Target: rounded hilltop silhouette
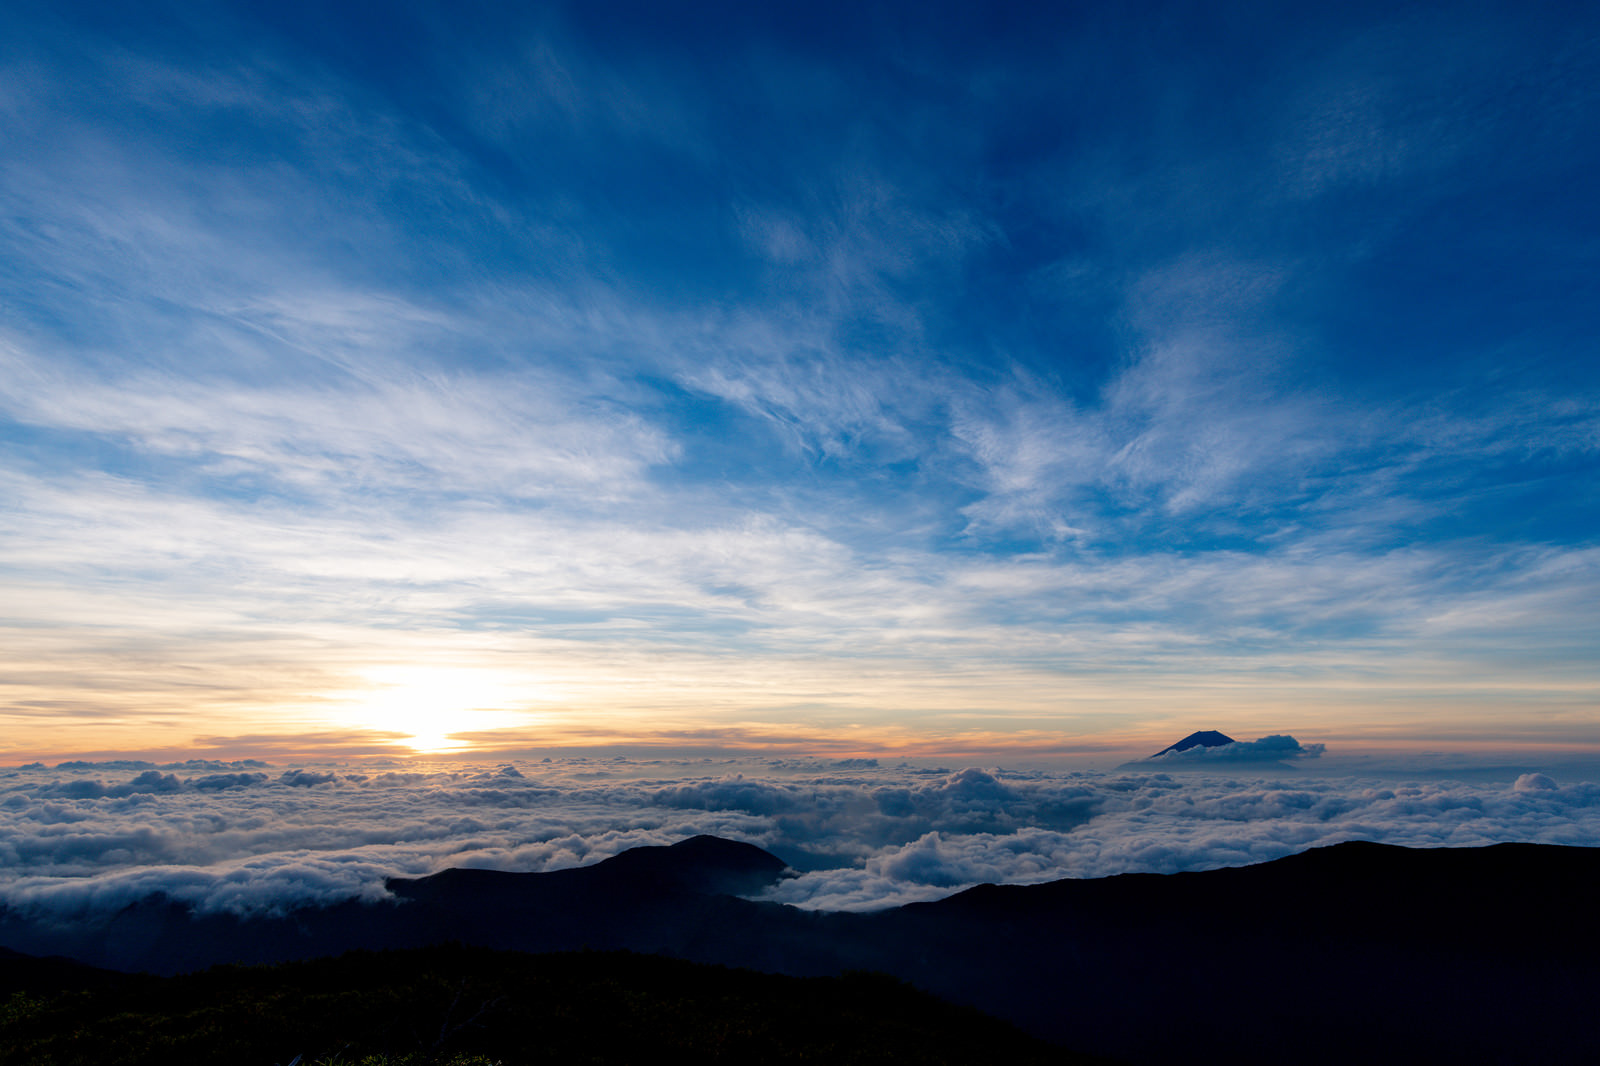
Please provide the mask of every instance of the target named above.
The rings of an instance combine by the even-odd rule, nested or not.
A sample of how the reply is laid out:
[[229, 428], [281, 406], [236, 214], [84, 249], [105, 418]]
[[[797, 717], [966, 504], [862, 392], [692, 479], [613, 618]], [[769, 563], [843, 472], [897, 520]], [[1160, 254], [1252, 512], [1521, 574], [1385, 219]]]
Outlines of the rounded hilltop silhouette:
[[1216, 730], [1205, 730], [1192, 733], [1161, 751], [1154, 754], [1149, 758], [1159, 758], [1171, 752], [1181, 752], [1197, 747], [1218, 747], [1235, 743], [1234, 739]]

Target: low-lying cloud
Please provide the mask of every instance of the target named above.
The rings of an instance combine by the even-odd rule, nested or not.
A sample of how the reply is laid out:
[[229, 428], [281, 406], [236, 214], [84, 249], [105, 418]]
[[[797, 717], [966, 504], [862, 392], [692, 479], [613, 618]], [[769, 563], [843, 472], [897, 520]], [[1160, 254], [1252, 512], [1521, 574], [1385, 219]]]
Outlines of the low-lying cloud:
[[703, 832], [753, 842], [786, 859], [798, 872], [764, 897], [808, 908], [867, 909], [938, 897], [984, 881], [1021, 883], [1142, 871], [1168, 873], [1258, 862], [1349, 839], [1372, 840], [1411, 846], [1471, 846], [1511, 840], [1588, 845], [1600, 838], [1600, 786], [1531, 773], [1495, 783], [1250, 774], [1249, 759], [1311, 750], [1270, 737], [1235, 747], [1255, 754], [1171, 775], [1159, 760], [1140, 770], [1058, 772], [880, 766], [868, 761], [664, 762], [576, 759], [499, 767], [269, 767], [247, 764], [33, 766], [0, 773], [0, 905], [63, 918], [106, 911], [159, 891], [204, 911], [267, 913], [349, 899], [380, 899], [390, 876], [420, 876], [453, 866], [542, 871], [588, 864], [635, 846], [670, 843]]

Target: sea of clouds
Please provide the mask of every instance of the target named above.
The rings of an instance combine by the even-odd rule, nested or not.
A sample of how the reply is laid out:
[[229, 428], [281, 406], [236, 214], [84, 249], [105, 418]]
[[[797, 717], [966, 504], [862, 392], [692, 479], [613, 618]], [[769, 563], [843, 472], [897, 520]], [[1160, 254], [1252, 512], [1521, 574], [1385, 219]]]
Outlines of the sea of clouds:
[[1239, 764], [1176, 771], [1173, 762], [1113, 770], [1053, 771], [882, 765], [873, 760], [646, 761], [572, 758], [501, 765], [275, 766], [254, 762], [173, 764], [77, 763], [0, 770], [0, 904], [59, 919], [104, 911], [158, 891], [207, 911], [278, 913], [296, 906], [383, 897], [386, 877], [425, 875], [454, 865], [539, 872], [588, 864], [635, 846], [669, 844], [700, 832], [752, 842], [780, 856], [798, 872], [764, 897], [804, 907], [860, 910], [940, 897], [981, 882], [1022, 883], [1133, 872], [1167, 873], [1254, 863], [1345, 840], [1371, 840], [1411, 846], [1473, 846], [1505, 841], [1600, 845], [1600, 783], [1562, 783], [1537, 772], [1499, 781], [1315, 776]]

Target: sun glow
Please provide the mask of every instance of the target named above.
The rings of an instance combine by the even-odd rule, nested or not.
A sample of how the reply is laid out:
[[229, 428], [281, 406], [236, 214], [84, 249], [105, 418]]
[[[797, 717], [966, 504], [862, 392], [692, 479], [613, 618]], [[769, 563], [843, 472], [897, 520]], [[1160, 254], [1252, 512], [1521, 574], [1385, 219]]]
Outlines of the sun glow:
[[471, 745], [459, 737], [465, 733], [527, 724], [530, 717], [525, 707], [537, 699], [526, 681], [501, 672], [465, 667], [394, 666], [371, 669], [362, 673], [372, 688], [355, 699], [350, 718], [358, 726], [406, 734], [405, 745], [419, 752], [440, 753], [465, 750]]

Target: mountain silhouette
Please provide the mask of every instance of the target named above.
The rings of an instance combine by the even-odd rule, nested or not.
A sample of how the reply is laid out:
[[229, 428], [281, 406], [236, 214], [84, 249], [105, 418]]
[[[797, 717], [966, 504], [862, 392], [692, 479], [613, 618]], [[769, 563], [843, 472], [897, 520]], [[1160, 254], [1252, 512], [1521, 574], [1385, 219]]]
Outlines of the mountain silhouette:
[[744, 895], [756, 893], [776, 882], [787, 868], [783, 861], [753, 845], [701, 834], [669, 846], [636, 847], [590, 866], [544, 873], [526, 873], [456, 868], [418, 879], [391, 878], [385, 887], [399, 899], [444, 906], [467, 905], [489, 909], [526, 908], [539, 898], [560, 897], [568, 904], [592, 909], [597, 902], [609, 906], [644, 904], [662, 898], [705, 895]]
[[37, 955], [58, 955], [114, 969], [177, 973], [221, 962], [272, 962], [337, 954], [353, 948], [405, 948], [452, 942], [528, 952], [620, 949], [797, 976], [823, 976], [865, 970], [891, 974], [955, 1003], [973, 1006], [1067, 1046], [1136, 1062], [1225, 1059], [1233, 1062], [1600, 1061], [1600, 1033], [1585, 1022], [1600, 994], [1600, 914], [1590, 897], [1600, 878], [1600, 848], [1518, 844], [1458, 849], [1412, 849], [1362, 842], [1335, 845], [1252, 866], [1168, 875], [1132, 874], [1022, 886], [982, 885], [940, 900], [863, 914], [808, 911], [743, 897], [782, 878], [784, 861], [750, 844], [699, 837], [668, 847], [635, 849], [587, 867], [544, 873], [460, 869], [390, 882], [391, 900], [304, 909], [280, 917], [197, 916], [163, 896], [140, 901], [96, 925], [50, 926], [15, 912], [0, 912], [0, 945]]
[[1170, 752], [1181, 752], [1196, 747], [1216, 747], [1234, 743], [1234, 739], [1218, 731], [1212, 730], [1194, 732], [1149, 758], [1158, 758]]

